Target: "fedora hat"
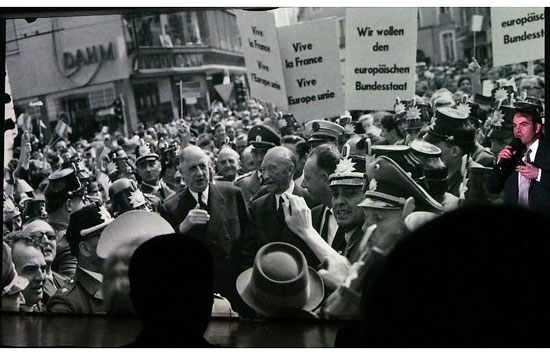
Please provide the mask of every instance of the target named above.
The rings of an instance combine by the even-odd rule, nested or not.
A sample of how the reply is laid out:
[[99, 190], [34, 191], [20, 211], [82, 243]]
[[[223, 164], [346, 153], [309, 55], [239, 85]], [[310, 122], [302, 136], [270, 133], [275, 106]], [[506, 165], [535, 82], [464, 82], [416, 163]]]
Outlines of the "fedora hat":
[[317, 308], [324, 298], [324, 288], [323, 281], [314, 269], [308, 266], [304, 254], [296, 247], [288, 243], [274, 242], [265, 245], [257, 252], [253, 267], [242, 272], [237, 279], [236, 284], [237, 291], [246, 304], [261, 314], [268, 316], [280, 316], [294, 313], [301, 310], [311, 311]]

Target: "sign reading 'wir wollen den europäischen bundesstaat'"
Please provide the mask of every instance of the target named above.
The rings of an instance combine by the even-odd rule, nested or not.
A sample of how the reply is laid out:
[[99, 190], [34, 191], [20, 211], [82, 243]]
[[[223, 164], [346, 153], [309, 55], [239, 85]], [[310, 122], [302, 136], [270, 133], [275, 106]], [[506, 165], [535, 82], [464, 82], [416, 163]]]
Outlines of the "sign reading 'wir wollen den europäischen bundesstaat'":
[[346, 110], [393, 110], [395, 97], [406, 98], [412, 98], [415, 92], [415, 78], [417, 35], [417, 8], [347, 8], [346, 13], [346, 52], [345, 77]]

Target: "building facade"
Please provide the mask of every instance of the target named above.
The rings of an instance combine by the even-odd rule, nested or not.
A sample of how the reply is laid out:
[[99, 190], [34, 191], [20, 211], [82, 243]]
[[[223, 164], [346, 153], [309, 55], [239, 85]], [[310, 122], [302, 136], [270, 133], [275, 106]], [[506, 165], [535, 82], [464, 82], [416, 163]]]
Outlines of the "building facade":
[[[11, 80], [15, 108], [39, 117], [48, 126], [53, 128], [60, 112], [68, 112], [74, 135], [87, 138], [105, 124], [112, 125], [112, 116], [102, 114], [119, 96], [124, 101], [124, 130], [131, 132], [141, 123], [165, 122], [185, 114], [208, 109], [211, 101], [219, 98], [213, 86], [222, 83], [225, 77], [232, 78], [244, 74], [245, 68], [235, 14], [230, 10], [201, 10], [166, 13], [40, 18], [29, 24], [24, 19], [6, 20], [6, 64]], [[29, 103], [39, 101], [43, 103], [41, 107], [30, 107]]]

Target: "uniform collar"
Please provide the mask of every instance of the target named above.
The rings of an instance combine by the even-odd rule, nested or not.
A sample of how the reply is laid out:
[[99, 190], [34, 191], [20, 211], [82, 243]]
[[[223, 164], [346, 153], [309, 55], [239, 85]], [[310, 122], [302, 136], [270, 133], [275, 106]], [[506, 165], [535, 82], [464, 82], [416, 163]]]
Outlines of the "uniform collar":
[[79, 267], [80, 269], [89, 275], [97, 281], [101, 283], [103, 282], [103, 275], [100, 273], [94, 272], [84, 268], [80, 266]]

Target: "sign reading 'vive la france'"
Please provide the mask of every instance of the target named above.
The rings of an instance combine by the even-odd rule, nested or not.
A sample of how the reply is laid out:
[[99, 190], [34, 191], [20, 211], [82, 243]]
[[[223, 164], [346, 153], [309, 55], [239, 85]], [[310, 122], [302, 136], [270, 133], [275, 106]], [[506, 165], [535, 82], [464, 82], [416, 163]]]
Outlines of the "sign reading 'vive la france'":
[[351, 8], [346, 10], [346, 55], [345, 76], [346, 110], [393, 110], [395, 97], [406, 98], [414, 97], [415, 89], [415, 78], [417, 38], [417, 8]]
[[236, 10], [237, 22], [240, 33], [250, 89], [253, 97], [270, 102], [282, 109], [288, 109], [284, 79], [278, 42], [277, 31], [274, 15], [270, 12], [266, 11], [254, 11]]
[[341, 77], [336, 18], [327, 18], [278, 28], [279, 42], [289, 110], [298, 121], [304, 122], [308, 120], [340, 115], [344, 113], [344, 96]]

